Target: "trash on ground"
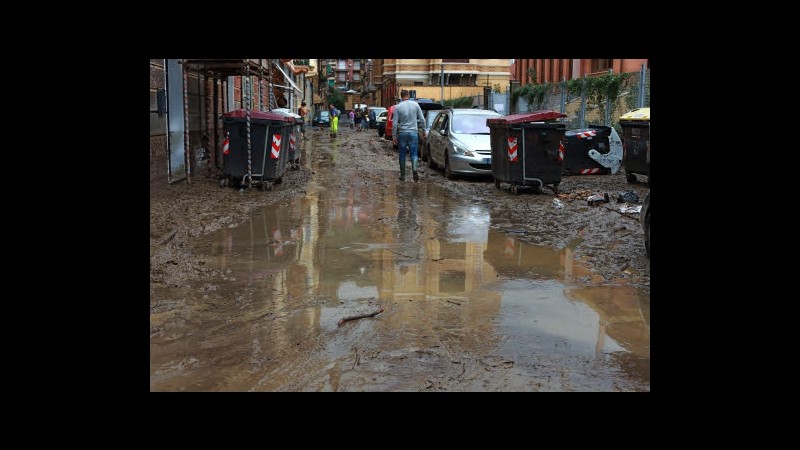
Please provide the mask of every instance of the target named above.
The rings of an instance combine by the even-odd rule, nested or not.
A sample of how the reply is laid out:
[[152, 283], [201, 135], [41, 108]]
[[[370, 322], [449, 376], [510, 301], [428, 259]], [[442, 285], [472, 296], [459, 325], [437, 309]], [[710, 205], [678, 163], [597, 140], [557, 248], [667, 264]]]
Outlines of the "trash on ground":
[[618, 197], [617, 200], [618, 203], [640, 203], [639, 196], [635, 192], [631, 191], [627, 191], [625, 192], [621, 192]]
[[555, 198], [553, 200], [553, 206], [560, 209], [564, 207], [562, 202], [559, 199]]
[[641, 209], [643, 205], [628, 205], [626, 204], [621, 206], [619, 211], [622, 213], [631, 213], [640, 214]]
[[601, 194], [597, 193], [599, 194], [592, 195], [587, 198], [587, 201], [588, 205], [593, 206], [600, 203], [606, 203], [610, 202], [608, 193]]

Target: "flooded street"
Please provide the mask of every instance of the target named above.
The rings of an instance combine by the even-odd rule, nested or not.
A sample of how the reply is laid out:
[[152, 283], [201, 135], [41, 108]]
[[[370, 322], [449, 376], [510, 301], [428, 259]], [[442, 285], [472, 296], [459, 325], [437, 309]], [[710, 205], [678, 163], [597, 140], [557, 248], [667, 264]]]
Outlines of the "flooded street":
[[[360, 134], [343, 126], [337, 139], [310, 129], [300, 171], [289, 170], [275, 191], [249, 190], [241, 193], [208, 180], [199, 187], [169, 186], [201, 198], [204, 203], [177, 209], [173, 193], [151, 193], [150, 390], [154, 391], [650, 391], [650, 307], [649, 260], [645, 260], [639, 219], [575, 200], [554, 211], [551, 194], [514, 196], [495, 189], [491, 180], [445, 179], [440, 172], [421, 165], [420, 183], [398, 181], [397, 153], [372, 130]], [[619, 175], [574, 177], [562, 183], [561, 192], [578, 191], [594, 181], [631, 189]], [[264, 201], [264, 205], [230, 213], [229, 204]], [[371, 313], [375, 316], [339, 322], [344, 318]], [[176, 211], [195, 217], [182, 222]]]

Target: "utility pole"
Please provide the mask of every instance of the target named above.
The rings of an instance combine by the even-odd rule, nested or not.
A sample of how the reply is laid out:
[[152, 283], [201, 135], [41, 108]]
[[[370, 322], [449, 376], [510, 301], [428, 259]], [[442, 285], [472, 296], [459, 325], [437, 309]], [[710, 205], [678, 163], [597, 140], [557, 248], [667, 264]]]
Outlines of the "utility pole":
[[440, 71], [440, 76], [441, 96], [441, 103], [445, 102], [444, 101], [444, 73], [443, 58], [440, 63], [441, 73]]

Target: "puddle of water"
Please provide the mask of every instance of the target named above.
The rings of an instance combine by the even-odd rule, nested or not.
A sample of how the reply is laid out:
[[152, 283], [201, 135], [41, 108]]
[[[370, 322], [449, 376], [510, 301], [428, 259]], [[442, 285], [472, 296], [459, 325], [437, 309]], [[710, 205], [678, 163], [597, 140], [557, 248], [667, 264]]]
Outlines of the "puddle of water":
[[[612, 361], [608, 356], [623, 354], [639, 363], [623, 365], [626, 375], [649, 387], [649, 292], [622, 286], [584, 286], [604, 279], [573, 259], [569, 248], [558, 250], [528, 244], [490, 228], [489, 208], [455, 197], [437, 186], [424, 183], [388, 183], [380, 193], [353, 186], [337, 186], [334, 178], [322, 174], [309, 184], [306, 195], [285, 205], [262, 209], [239, 227], [224, 229], [200, 240], [199, 250], [212, 256], [205, 266], [219, 270], [224, 276], [213, 295], [219, 300], [189, 299], [186, 307], [203, 313], [173, 324], [168, 339], [151, 337], [151, 387], [155, 390], [337, 390], [341, 389], [400, 390], [423, 384], [429, 373], [441, 369], [419, 362], [417, 369], [396, 370], [389, 361], [374, 355], [371, 378], [357, 372], [354, 347], [384, 355], [416, 355], [411, 349], [448, 348], [448, 341], [481, 354], [492, 352], [514, 358], [524, 370], [532, 370], [546, 360]], [[305, 160], [319, 171], [320, 165], [336, 165], [338, 152], [335, 146], [318, 149]], [[346, 316], [376, 311], [381, 306], [385, 311], [374, 319], [363, 319], [338, 327], [337, 322]]]

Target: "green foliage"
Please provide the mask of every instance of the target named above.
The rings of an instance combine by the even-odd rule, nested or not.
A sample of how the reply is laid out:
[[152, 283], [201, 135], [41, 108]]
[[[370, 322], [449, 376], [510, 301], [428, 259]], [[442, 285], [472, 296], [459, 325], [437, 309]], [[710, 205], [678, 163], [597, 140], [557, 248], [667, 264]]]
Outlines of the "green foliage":
[[473, 97], [469, 96], [464, 96], [466, 97], [461, 97], [453, 99], [445, 99], [442, 103], [445, 108], [449, 107], [456, 108], [468, 108], [472, 107], [473, 103]]
[[528, 104], [534, 107], [534, 109], [539, 109], [544, 102], [546, 95], [552, 92], [553, 86], [551, 83], [537, 84], [531, 83], [513, 91], [511, 95], [511, 101], [516, 103], [520, 97], [524, 98]]
[[330, 104], [334, 104], [339, 111], [344, 111], [344, 104], [345, 100], [343, 95], [335, 89], [328, 93], [327, 98], [327, 102], [330, 106]]

